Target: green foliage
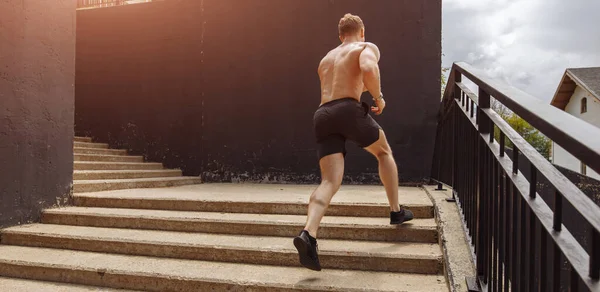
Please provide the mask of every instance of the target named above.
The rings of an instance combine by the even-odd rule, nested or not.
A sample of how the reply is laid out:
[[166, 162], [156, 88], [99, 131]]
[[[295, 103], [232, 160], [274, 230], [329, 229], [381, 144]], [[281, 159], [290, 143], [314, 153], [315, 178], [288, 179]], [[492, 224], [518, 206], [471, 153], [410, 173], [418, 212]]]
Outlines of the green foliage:
[[[492, 98], [491, 103], [491, 107], [519, 134], [543, 156], [548, 159], [550, 158], [551, 141], [541, 133], [520, 117], [513, 113], [499, 102]], [[447, 84], [447, 80], [445, 73], [451, 69], [442, 67], [441, 70], [441, 92], [442, 98]], [[500, 140], [500, 132], [496, 127], [495, 132], [495, 139]], [[513, 144], [507, 138], [506, 142], [506, 146], [512, 148]]]
[[[551, 141], [545, 136], [540, 132], [531, 126], [530, 124], [520, 117], [506, 109], [504, 106], [500, 105], [498, 108], [494, 108], [515, 131], [519, 134], [532, 146], [543, 156], [548, 159], [550, 158]], [[496, 127], [495, 132], [495, 139], [498, 140], [500, 139], [500, 132]], [[507, 138], [506, 142], [506, 146], [512, 148], [513, 144]]]
[[446, 68], [442, 67], [441, 70], [441, 93], [442, 99], [447, 83], [447, 77], [445, 76], [445, 72], [449, 71], [450, 68]]

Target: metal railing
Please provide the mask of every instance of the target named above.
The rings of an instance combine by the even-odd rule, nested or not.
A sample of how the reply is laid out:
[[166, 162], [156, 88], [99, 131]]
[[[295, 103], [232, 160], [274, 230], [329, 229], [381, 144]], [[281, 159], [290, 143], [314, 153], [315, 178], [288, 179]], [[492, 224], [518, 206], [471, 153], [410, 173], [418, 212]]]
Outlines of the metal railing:
[[129, 4], [152, 2], [152, 0], [77, 0], [77, 8], [97, 8], [117, 6]]
[[[595, 291], [600, 291], [600, 208], [527, 142], [490, 107], [491, 96], [594, 170], [600, 173], [600, 129], [574, 117], [515, 88], [487, 77], [484, 73], [465, 63], [455, 63], [452, 68], [440, 110], [432, 177], [452, 187], [461, 210], [476, 257], [477, 277], [483, 289], [490, 291]], [[565, 201], [583, 218], [580, 223], [588, 228], [591, 242], [587, 251], [564, 225], [562, 215]], [[549, 181], [554, 194], [550, 207], [540, 196], [537, 189], [540, 176]], [[463, 75], [479, 87], [477, 95], [461, 82]], [[519, 172], [519, 159], [524, 159], [531, 165], [529, 173]], [[510, 157], [506, 153], [506, 138], [514, 145]], [[497, 128], [501, 134], [499, 140], [494, 139], [494, 132]], [[565, 276], [562, 270], [566, 262], [570, 272]]]

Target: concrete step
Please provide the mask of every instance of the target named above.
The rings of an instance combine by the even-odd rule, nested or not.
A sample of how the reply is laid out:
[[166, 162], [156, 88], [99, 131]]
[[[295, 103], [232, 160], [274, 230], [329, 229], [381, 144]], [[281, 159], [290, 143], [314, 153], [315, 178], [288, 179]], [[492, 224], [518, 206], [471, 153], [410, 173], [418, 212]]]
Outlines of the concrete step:
[[92, 138], [90, 137], [81, 137], [75, 136], [74, 139], [75, 142], [79, 142], [90, 143], [92, 142]]
[[90, 180], [78, 180], [73, 182], [73, 190], [75, 193], [88, 192], [99, 192], [103, 191], [124, 189], [145, 188], [161, 188], [185, 185], [200, 184], [202, 180], [198, 177], [185, 177], [182, 176], [178, 177], [165, 177], [149, 178], [127, 179]]
[[163, 165], [160, 163], [137, 163], [115, 162], [101, 162], [79, 161], [74, 161], [74, 170], [156, 170], [163, 169]]
[[429, 292], [448, 291], [445, 279], [442, 275], [431, 275], [326, 269], [317, 274], [305, 268], [268, 266], [148, 257], [141, 256], [119, 255], [67, 250], [12, 246], [0, 246], [0, 275], [8, 277], [23, 277], [51, 281], [67, 281], [74, 284], [82, 284], [106, 287], [152, 291], [367, 291], [425, 291]]
[[93, 292], [91, 291], [100, 292], [133, 292], [133, 290], [113, 289], [102, 287], [98, 287], [78, 285], [63, 283], [49, 282], [12, 278], [8, 278], [0, 277], [0, 283], [1, 291], [12, 292]]
[[[297, 235], [304, 227], [306, 215], [284, 215], [201, 212], [106, 208], [67, 207], [63, 208], [45, 210], [42, 214], [42, 223], [83, 226], [124, 228], [192, 232], [265, 236], [276, 236], [289, 237]], [[389, 225], [389, 219], [385, 218], [351, 217], [327, 216], [323, 219], [318, 238], [330, 239], [366, 240], [371, 241], [438, 243], [438, 234], [435, 219], [417, 219], [399, 226]]]
[[74, 147], [87, 148], [93, 148], [104, 149], [108, 149], [109, 147], [109, 145], [105, 143], [98, 143], [80, 142], [74, 142]]
[[160, 169], [162, 170], [75, 170], [73, 176], [73, 180], [101, 180], [124, 179], [149, 178], [166, 177], [175, 177], [182, 176], [182, 170]]
[[86, 161], [109, 162], [144, 162], [143, 156], [136, 156], [114, 155], [106, 155], [86, 154], [74, 154], [74, 161]]
[[[214, 234], [104, 228], [43, 224], [35, 224], [9, 228], [2, 231], [2, 244], [52, 248], [60, 248], [87, 251], [149, 256], [240, 263], [286, 266], [299, 266], [297, 253], [290, 237], [241, 236]], [[439, 244], [419, 243], [400, 243], [330, 240], [324, 239], [319, 241], [321, 265], [325, 268], [433, 274], [442, 273], [442, 256]]]
[[[107, 192], [78, 194], [74, 196], [76, 206], [119, 208], [170, 210], [214, 212], [305, 215], [310, 194], [316, 186], [294, 185], [219, 184], [202, 184], [172, 188], [166, 193], [164, 189], [124, 190]], [[343, 186], [333, 199], [332, 203], [327, 211], [327, 216], [382, 217], [389, 218], [389, 207], [383, 187], [379, 186]], [[433, 218], [433, 204], [423, 189], [417, 188], [400, 188], [400, 202], [415, 213], [416, 218]]]
[[127, 155], [127, 150], [117, 149], [109, 149], [91, 148], [87, 148], [75, 147], [74, 150], [74, 154], [86, 154], [107, 155]]

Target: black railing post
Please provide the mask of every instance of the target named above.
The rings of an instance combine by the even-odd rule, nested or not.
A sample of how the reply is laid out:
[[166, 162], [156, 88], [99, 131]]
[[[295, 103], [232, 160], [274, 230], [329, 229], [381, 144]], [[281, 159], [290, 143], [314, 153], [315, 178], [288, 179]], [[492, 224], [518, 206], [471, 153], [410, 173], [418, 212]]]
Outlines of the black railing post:
[[540, 271], [539, 283], [539, 287], [538, 291], [547, 291], [547, 263], [548, 265], [547, 258], [548, 255], [547, 250], [547, 236], [542, 227], [540, 227], [540, 258], [538, 267]]
[[600, 233], [592, 227], [592, 233], [591, 231], [592, 237], [590, 251], [590, 270], [589, 275], [592, 279], [596, 280], [600, 280]]
[[[478, 191], [478, 203], [477, 214], [478, 221], [477, 231], [478, 237], [476, 249], [477, 257], [477, 269], [478, 275], [486, 284], [488, 281], [488, 260], [487, 256], [491, 254], [489, 248], [490, 237], [489, 222], [488, 201], [490, 197], [489, 191], [491, 186], [491, 182], [489, 178], [491, 164], [489, 151], [483, 142], [479, 138], [480, 142], [478, 156], [480, 160], [478, 175], [479, 186]], [[478, 130], [480, 134], [489, 134], [489, 118], [481, 111], [490, 107], [490, 95], [480, 87], [479, 90], [479, 104], [477, 117], [479, 121]]]
[[[453, 162], [452, 185], [453, 189], [451, 198], [446, 199], [446, 201], [451, 202], [456, 202], [456, 192], [458, 172], [458, 135], [458, 117], [459, 112], [456, 108], [456, 103], [454, 103], [453, 126], [453, 141], [452, 150], [453, 156], [452, 160]], [[463, 96], [462, 91], [458, 85], [462, 79], [462, 75], [458, 72], [455, 71], [453, 83], [454, 85], [453, 96], [455, 100], [460, 101]]]
[[[479, 132], [483, 134], [485, 134], [489, 133], [490, 128], [490, 124], [491, 122], [486, 114], [484, 114], [482, 110], [490, 108], [490, 95], [487, 93], [481, 88], [479, 88], [479, 97], [478, 95], [479, 101], [478, 113], [479, 125]], [[493, 135], [493, 133], [490, 134]]]

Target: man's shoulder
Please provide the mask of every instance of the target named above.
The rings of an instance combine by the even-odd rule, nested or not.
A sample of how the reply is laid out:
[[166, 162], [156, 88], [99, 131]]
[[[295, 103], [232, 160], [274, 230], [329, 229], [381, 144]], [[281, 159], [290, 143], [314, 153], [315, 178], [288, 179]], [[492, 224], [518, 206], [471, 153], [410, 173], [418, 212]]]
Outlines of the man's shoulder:
[[363, 49], [362, 50], [363, 52], [368, 50], [368, 51], [376, 56], [377, 60], [379, 60], [381, 56], [380, 50], [379, 49], [374, 43], [368, 42], [362, 42], [361, 45]]
[[377, 52], [379, 52], [379, 50], [378, 46], [373, 43], [369, 42], [364, 42], [362, 43], [366, 49], [367, 48], [368, 48], [373, 50]]

